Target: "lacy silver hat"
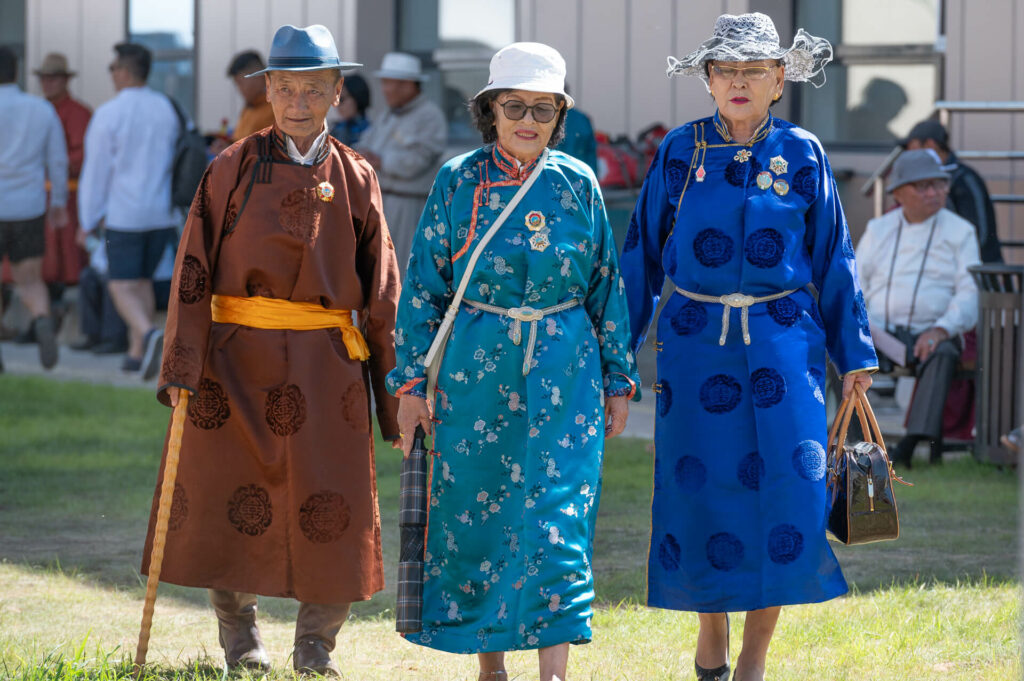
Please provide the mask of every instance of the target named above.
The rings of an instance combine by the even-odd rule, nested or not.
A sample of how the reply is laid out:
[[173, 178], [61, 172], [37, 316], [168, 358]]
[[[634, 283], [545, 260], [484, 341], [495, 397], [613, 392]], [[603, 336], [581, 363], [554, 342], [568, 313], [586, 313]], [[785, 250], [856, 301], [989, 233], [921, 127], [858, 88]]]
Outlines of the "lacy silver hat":
[[782, 48], [773, 20], [763, 13], [750, 13], [739, 15], [723, 14], [716, 19], [712, 37], [702, 43], [699, 48], [682, 58], [668, 57], [667, 75], [699, 76], [708, 86], [708, 78], [705, 65], [708, 61], [754, 61], [770, 59], [781, 60], [785, 65], [785, 80], [800, 82], [807, 81], [818, 87], [825, 83], [824, 66], [833, 59], [833, 49], [828, 40], [810, 35], [802, 29], [798, 30], [791, 48]]

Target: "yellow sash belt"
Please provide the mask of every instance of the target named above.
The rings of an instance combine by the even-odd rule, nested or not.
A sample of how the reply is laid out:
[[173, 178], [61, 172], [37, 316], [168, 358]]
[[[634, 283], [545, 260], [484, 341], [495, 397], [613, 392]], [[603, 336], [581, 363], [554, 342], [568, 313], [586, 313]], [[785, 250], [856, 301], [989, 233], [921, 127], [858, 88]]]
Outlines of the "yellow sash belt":
[[220, 323], [236, 324], [261, 329], [293, 330], [297, 331], [334, 328], [340, 328], [350, 358], [361, 361], [369, 358], [369, 349], [359, 329], [352, 324], [351, 311], [327, 309], [318, 304], [263, 297], [240, 297], [214, 294], [211, 301], [212, 321]]

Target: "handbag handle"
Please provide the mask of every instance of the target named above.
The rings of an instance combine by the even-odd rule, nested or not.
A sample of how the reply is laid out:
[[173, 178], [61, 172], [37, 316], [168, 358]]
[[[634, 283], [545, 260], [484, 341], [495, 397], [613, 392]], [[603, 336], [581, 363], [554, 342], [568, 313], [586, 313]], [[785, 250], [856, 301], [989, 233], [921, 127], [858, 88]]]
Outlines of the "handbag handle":
[[[839, 454], [844, 449], [849, 423], [855, 411], [861, 422], [863, 434], [866, 442], [871, 442], [879, 447], [885, 455], [888, 462], [890, 478], [906, 486], [914, 486], [897, 475], [888, 456], [882, 433], [864, 387], [855, 383], [853, 396], [842, 401], [829, 433], [828, 446], [828, 453], [834, 452], [834, 459], [832, 463], [837, 466]], [[831, 448], [835, 442], [835, 449]]]

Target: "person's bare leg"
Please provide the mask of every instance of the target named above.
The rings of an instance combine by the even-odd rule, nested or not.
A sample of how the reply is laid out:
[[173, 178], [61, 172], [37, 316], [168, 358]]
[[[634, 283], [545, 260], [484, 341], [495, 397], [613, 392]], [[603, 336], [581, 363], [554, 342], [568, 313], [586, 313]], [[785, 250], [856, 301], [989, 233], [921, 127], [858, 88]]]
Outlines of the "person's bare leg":
[[781, 611], [781, 606], [747, 612], [744, 629], [743, 644], [736, 666], [734, 681], [763, 681], [765, 673], [767, 652]]
[[728, 621], [725, 613], [698, 613], [699, 623], [699, 628], [695, 658], [696, 664], [705, 669], [716, 669], [729, 662], [728, 647]]
[[479, 677], [479, 681], [507, 681], [507, 675], [504, 664], [504, 652], [490, 652], [486, 653], [478, 653], [478, 661], [480, 668]]
[[11, 265], [11, 275], [16, 288], [16, 293], [31, 315], [32, 319], [50, 315], [50, 305], [49, 294], [42, 277], [42, 257], [26, 259]]
[[134, 358], [141, 358], [143, 351], [143, 342], [146, 332], [153, 327], [155, 315], [155, 300], [151, 281], [147, 279], [137, 280], [111, 280], [108, 285], [111, 297], [117, 310], [129, 329], [129, 343], [128, 356]]
[[564, 643], [539, 649], [538, 654], [539, 663], [540, 681], [564, 681], [566, 677], [567, 664], [569, 655], [569, 643]]

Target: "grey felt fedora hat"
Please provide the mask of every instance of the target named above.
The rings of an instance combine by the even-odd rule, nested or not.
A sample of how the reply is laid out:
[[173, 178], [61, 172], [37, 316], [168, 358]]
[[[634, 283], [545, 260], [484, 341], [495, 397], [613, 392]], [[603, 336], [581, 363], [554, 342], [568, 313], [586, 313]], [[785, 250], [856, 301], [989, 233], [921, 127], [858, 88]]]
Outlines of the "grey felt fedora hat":
[[248, 75], [250, 77], [273, 71], [307, 71], [329, 69], [347, 70], [362, 66], [361, 64], [341, 61], [332, 34], [325, 26], [316, 25], [300, 28], [289, 24], [281, 26], [275, 33], [270, 50], [266, 68]]
[[938, 157], [933, 151], [924, 149], [904, 151], [899, 155], [894, 163], [887, 182], [886, 191], [891, 192], [895, 189], [906, 184], [929, 179], [939, 179], [950, 180], [950, 175], [942, 170]]

